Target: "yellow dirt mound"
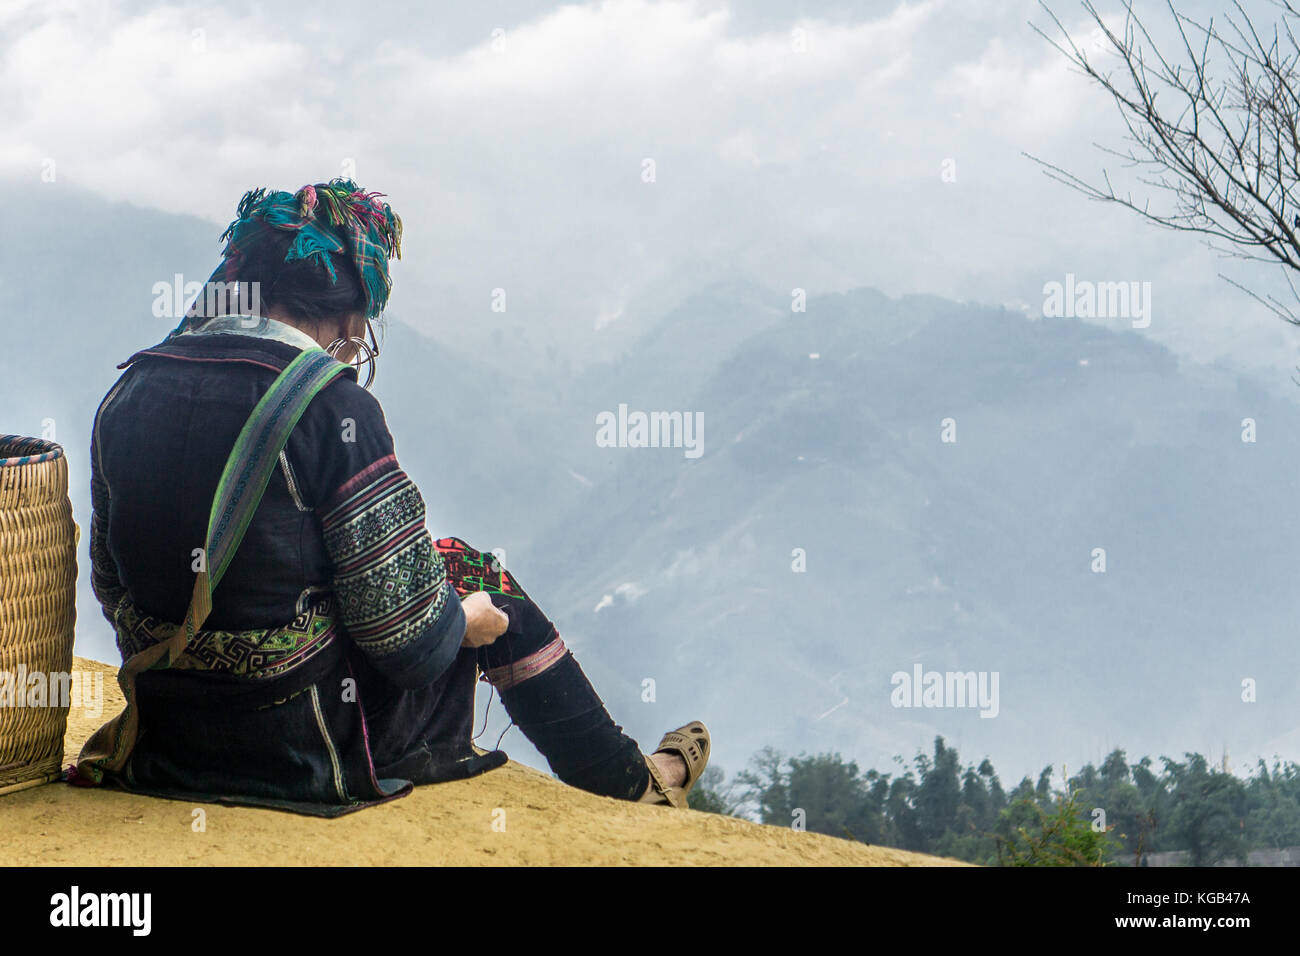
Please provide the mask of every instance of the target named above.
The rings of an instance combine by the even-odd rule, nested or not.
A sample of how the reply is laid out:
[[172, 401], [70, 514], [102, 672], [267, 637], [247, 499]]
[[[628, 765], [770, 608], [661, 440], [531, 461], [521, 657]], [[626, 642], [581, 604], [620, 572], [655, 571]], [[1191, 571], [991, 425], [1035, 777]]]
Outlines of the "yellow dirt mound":
[[[203, 805], [205, 829], [195, 832], [197, 805], [54, 783], [0, 797], [0, 865], [472, 865], [613, 865], [836, 865], [881, 866], [962, 865], [954, 861], [708, 814], [635, 804], [594, 796], [561, 784], [544, 773], [513, 763], [470, 780], [417, 788], [410, 796], [330, 821], [268, 810]], [[90, 733], [124, 705], [111, 667], [78, 657], [77, 669], [104, 672], [104, 714], [92, 717], [74, 706], [65, 740], [65, 764], [71, 762]]]

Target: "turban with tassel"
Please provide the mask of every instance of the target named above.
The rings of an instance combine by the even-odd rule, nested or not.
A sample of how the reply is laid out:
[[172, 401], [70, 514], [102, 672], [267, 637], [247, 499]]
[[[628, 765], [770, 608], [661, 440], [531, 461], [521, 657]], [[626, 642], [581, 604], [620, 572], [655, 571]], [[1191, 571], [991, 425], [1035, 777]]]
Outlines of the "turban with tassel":
[[[229, 283], [237, 280], [242, 251], [266, 229], [277, 229], [295, 234], [284, 260], [315, 259], [326, 269], [333, 283], [338, 277], [331, 256], [345, 253], [352, 259], [361, 277], [366, 299], [366, 318], [377, 318], [386, 306], [391, 287], [387, 260], [401, 256], [401, 221], [388, 204], [380, 201], [382, 193], [364, 191], [349, 179], [337, 178], [328, 183], [304, 186], [295, 193], [257, 188], [244, 194], [237, 208], [237, 217], [219, 238], [226, 242], [222, 261], [207, 281]], [[193, 308], [176, 332], [182, 331], [196, 314]]]

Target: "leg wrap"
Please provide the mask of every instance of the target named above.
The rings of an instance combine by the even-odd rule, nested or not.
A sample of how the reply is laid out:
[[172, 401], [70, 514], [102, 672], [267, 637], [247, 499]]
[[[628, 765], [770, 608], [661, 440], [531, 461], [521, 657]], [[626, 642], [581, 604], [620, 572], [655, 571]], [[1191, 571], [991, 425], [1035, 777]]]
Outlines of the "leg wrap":
[[536, 676], [560, 661], [567, 652], [562, 639], [557, 635], [555, 639], [537, 651], [509, 664], [488, 669], [485, 673], [485, 679], [502, 692], [511, 689], [523, 681]]

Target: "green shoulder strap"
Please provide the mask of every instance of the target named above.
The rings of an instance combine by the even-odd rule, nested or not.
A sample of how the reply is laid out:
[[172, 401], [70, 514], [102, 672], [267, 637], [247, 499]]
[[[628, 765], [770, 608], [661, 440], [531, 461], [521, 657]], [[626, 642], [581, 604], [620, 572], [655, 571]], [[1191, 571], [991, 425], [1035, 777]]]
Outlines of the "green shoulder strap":
[[128, 658], [117, 675], [127, 703], [122, 713], [99, 729], [85, 744], [77, 761], [77, 777], [88, 783], [101, 783], [105, 771], [121, 771], [131, 753], [138, 729], [138, 712], [135, 701], [135, 676], [147, 670], [169, 668], [185, 650], [212, 610], [212, 595], [230, 563], [263, 496], [282, 450], [313, 397], [348, 367], [319, 348], [304, 350], [284, 369], [253, 410], [240, 433], [226, 463], [211, 507], [202, 563], [184, 620], [170, 636]]

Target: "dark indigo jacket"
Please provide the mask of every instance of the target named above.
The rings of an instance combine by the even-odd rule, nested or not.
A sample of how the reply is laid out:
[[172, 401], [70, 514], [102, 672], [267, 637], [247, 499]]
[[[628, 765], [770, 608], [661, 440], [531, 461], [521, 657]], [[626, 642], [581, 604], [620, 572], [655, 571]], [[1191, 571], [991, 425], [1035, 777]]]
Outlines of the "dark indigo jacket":
[[[325, 805], [361, 805], [405, 792], [409, 785], [478, 773], [469, 739], [475, 672], [474, 653], [461, 647], [466, 618], [424, 524], [423, 498], [398, 465], [381, 407], [348, 370], [315, 397], [292, 434], [247, 533], [213, 596], [213, 608], [187, 668], [140, 675], [141, 734], [121, 783], [143, 791], [274, 805], [331, 815]], [[125, 657], [149, 638], [148, 621], [182, 621], [194, 583], [196, 550], [203, 547], [212, 498], [226, 459], [249, 413], [275, 377], [310, 339], [290, 326], [263, 320], [258, 330], [233, 330], [183, 335], [134, 355], [97, 412], [92, 441], [92, 583]]]

